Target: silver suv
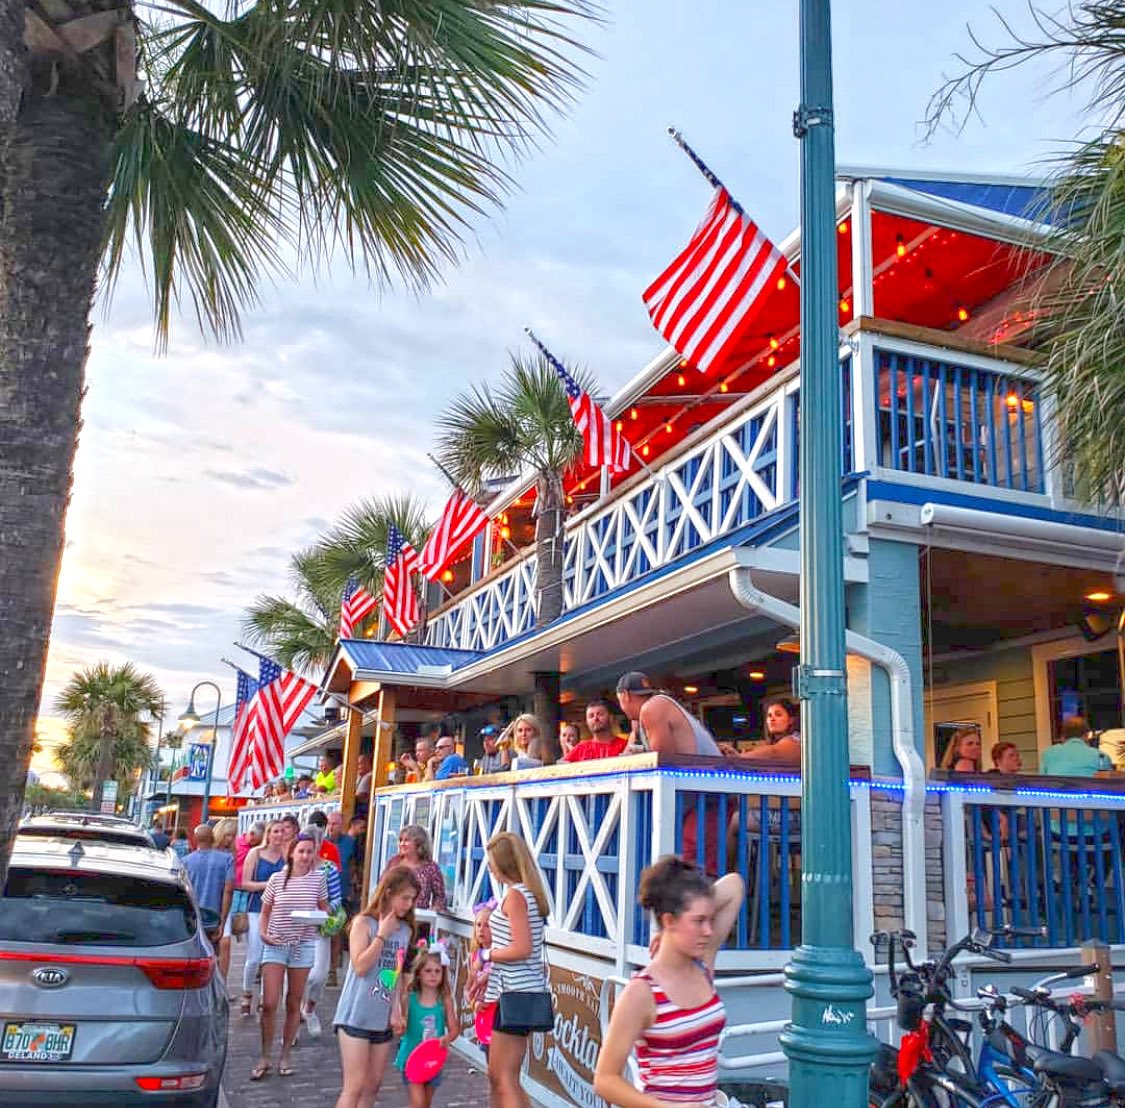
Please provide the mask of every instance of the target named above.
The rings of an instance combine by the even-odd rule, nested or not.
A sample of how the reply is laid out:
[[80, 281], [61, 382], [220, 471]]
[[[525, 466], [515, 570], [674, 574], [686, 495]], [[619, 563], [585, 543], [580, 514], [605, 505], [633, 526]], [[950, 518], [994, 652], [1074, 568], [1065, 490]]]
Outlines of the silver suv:
[[17, 835], [0, 910], [0, 1102], [4, 1107], [161, 1105], [179, 1108], [214, 1108], [225, 1060], [229, 1004], [202, 918], [181, 865], [171, 854], [142, 846]]

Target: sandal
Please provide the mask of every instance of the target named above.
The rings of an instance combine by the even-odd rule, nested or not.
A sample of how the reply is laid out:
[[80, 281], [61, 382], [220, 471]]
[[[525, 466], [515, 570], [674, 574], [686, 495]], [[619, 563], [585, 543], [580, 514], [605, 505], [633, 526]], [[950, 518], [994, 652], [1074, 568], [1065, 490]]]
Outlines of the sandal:
[[243, 1017], [250, 1017], [253, 1013], [253, 1002], [250, 994], [244, 994], [241, 999], [240, 1012]]
[[249, 1079], [253, 1082], [260, 1081], [268, 1075], [272, 1069], [271, 1063], [259, 1063], [252, 1071]]
[[286, 1063], [279, 1066], [278, 1072], [280, 1077], [290, 1077], [296, 1074], [296, 1069], [290, 1063]]

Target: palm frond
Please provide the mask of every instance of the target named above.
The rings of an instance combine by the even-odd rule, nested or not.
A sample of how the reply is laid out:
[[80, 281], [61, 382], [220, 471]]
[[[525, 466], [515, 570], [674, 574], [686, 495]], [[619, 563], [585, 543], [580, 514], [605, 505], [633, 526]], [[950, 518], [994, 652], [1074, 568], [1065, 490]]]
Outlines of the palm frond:
[[473, 218], [499, 206], [513, 182], [502, 165], [547, 132], [547, 117], [569, 105], [585, 76], [576, 61], [584, 49], [569, 29], [575, 22], [597, 20], [600, 9], [584, 0], [519, 0], [483, 5], [474, 0], [298, 0], [283, 7], [265, 1], [231, 6], [224, 15], [195, 0], [161, 0], [151, 21], [141, 26], [141, 53], [150, 96], [129, 114], [118, 146], [107, 269], [111, 283], [131, 238], [147, 258], [155, 286], [159, 333], [166, 338], [170, 305], [183, 286], [214, 335], [236, 335], [240, 313], [255, 300], [259, 280], [289, 248], [312, 267], [339, 252], [381, 284], [395, 279], [422, 288], [458, 255]]
[[318, 620], [292, 602], [283, 598], [262, 595], [258, 597], [247, 610], [242, 622], [242, 631], [253, 645], [260, 646], [284, 666], [306, 672], [324, 668], [335, 649], [338, 615], [331, 621]]

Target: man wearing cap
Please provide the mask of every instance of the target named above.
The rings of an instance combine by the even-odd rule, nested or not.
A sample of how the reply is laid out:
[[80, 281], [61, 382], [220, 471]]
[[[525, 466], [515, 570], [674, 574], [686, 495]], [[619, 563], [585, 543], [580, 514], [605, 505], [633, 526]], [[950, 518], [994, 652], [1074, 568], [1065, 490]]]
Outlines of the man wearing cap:
[[[617, 686], [617, 695], [622, 711], [634, 722], [651, 750], [664, 754], [721, 757], [721, 752], [714, 738], [704, 725], [668, 694], [653, 688], [647, 676], [636, 670], [622, 674]], [[693, 805], [685, 815], [682, 832], [682, 857], [698, 864], [713, 876], [719, 876], [718, 851], [720, 836], [727, 833], [719, 828], [718, 797], [709, 797], [705, 804], [703, 843], [700, 851], [697, 808]]]
[[482, 775], [501, 772], [507, 768], [507, 761], [504, 752], [500, 750], [498, 745], [499, 729], [495, 724], [488, 724], [481, 730], [480, 735], [483, 745], [483, 753], [476, 763], [477, 772]]
[[640, 731], [651, 750], [661, 753], [721, 757], [721, 752], [714, 738], [704, 725], [677, 701], [665, 692], [654, 689], [646, 675], [635, 670], [622, 675], [617, 684], [617, 697], [622, 710], [630, 720], [638, 724]]

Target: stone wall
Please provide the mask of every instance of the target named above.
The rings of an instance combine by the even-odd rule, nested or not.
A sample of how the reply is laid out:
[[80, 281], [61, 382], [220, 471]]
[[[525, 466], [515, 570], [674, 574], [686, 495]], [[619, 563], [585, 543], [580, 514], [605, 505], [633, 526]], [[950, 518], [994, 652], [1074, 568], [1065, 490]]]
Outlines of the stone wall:
[[[895, 930], [904, 927], [902, 817], [900, 792], [885, 792], [873, 787], [871, 794], [873, 907], [875, 927], [880, 930]], [[933, 949], [942, 949], [946, 942], [946, 917], [944, 880], [942, 856], [942, 815], [939, 796], [928, 796], [924, 815], [928, 944]]]

